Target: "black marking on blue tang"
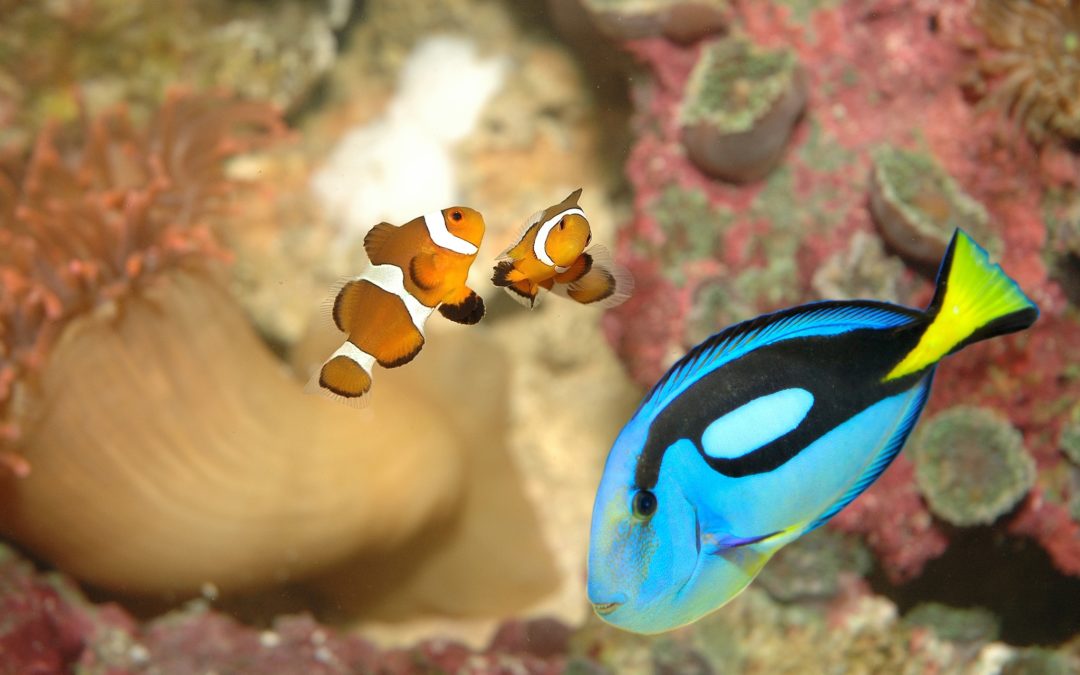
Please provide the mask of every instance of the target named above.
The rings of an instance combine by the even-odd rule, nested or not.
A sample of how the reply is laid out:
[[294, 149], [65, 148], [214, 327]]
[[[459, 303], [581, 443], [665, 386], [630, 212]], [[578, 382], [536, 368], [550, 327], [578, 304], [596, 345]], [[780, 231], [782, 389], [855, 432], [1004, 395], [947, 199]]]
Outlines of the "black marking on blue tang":
[[[697, 379], [654, 417], [634, 473], [636, 489], [652, 489], [657, 483], [664, 452], [679, 439], [690, 439], [712, 470], [733, 478], [774, 471], [829, 431], [880, 400], [910, 389], [927, 373], [926, 369], [885, 383], [883, 378], [917, 343], [929, 322], [925, 313], [886, 303], [858, 301], [830, 304], [881, 308], [911, 317], [914, 321], [890, 329], [864, 328], [833, 335], [794, 338], [759, 347]], [[708, 425], [754, 399], [790, 388], [809, 390], [815, 400], [810, 412], [795, 429], [738, 458], [713, 458], [704, 453], [701, 440]], [[821, 310], [826, 302], [761, 317], [733, 326], [703, 342], [683, 358], [690, 359], [713, 345], [801, 313]], [[654, 388], [663, 387], [666, 376]]]

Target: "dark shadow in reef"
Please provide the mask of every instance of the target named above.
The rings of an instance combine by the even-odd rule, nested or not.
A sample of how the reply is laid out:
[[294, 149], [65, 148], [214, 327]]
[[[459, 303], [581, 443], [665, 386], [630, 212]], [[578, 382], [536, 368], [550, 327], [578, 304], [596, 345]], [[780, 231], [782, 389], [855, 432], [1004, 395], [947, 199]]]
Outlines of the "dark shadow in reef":
[[[594, 106], [590, 114], [594, 119], [599, 135], [597, 154], [605, 162], [604, 173], [613, 181], [608, 187], [615, 196], [631, 198], [630, 188], [625, 178], [624, 167], [634, 140], [630, 123], [631, 111], [631, 81], [642, 71], [631, 56], [615, 41], [599, 32], [579, 0], [538, 0], [534, 2], [514, 2], [506, 4], [526, 33], [533, 32], [558, 42], [571, 53], [580, 69]], [[550, 111], [555, 116], [559, 111]]]
[[922, 574], [911, 582], [893, 585], [879, 568], [868, 578], [875, 592], [890, 597], [905, 614], [919, 603], [936, 602], [960, 608], [981, 607], [991, 611], [1001, 619], [1001, 640], [1012, 645], [1053, 645], [1061, 643], [1080, 633], [1080, 579], [1064, 575], [1055, 568], [1047, 553], [1033, 540], [1007, 536], [990, 527], [958, 530], [951, 535], [951, 544], [945, 555], [928, 563]]

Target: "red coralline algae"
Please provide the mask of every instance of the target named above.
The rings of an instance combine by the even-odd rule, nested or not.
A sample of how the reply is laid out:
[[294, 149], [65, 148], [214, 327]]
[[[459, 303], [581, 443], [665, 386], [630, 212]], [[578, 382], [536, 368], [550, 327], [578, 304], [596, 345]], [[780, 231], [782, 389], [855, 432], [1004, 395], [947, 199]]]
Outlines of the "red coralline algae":
[[503, 625], [487, 648], [478, 651], [452, 641], [432, 639], [408, 648], [381, 650], [362, 637], [323, 626], [306, 614], [279, 616], [270, 627], [260, 630], [246, 625], [199, 602], [142, 624], [114, 604], [91, 605], [80, 591], [62, 577], [43, 575], [8, 549], [0, 546], [0, 674], [45, 675], [73, 671], [123, 674], [166, 673], [173, 675], [201, 675], [211, 671], [247, 675], [274, 673], [417, 675], [424, 673], [516, 673], [528, 675], [554, 675], [565, 671], [570, 631], [563, 623], [543, 619]]
[[[604, 324], [611, 341], [637, 381], [650, 386], [674, 359], [702, 336], [690, 324], [705, 296], [718, 305], [705, 311], [707, 332], [764, 311], [817, 299], [810, 282], [815, 272], [860, 231], [877, 237], [867, 206], [872, 152], [885, 145], [929, 155], [970, 197], [986, 208], [988, 235], [1000, 241], [1000, 263], [1040, 307], [1043, 316], [1029, 332], [965, 349], [941, 364], [927, 415], [961, 404], [987, 407], [1007, 416], [1020, 431], [1039, 471], [1033, 494], [1003, 526], [1010, 532], [1037, 538], [1063, 572], [1080, 575], [1080, 537], [1065, 508], [1045, 495], [1061, 494], [1052, 477], [1063, 458], [1056, 448], [1066, 402], [1080, 396], [1075, 369], [1080, 353], [1080, 317], [1070, 309], [1060, 286], [1048, 278], [1044, 203], [1051, 191], [1068, 191], [1080, 184], [1080, 157], [1052, 144], [1035, 147], [1002, 109], [979, 104], [969, 85], [987, 39], [973, 18], [974, 3], [963, 0], [945, 2], [880, 0], [864, 3], [830, 3], [810, 8], [800, 3], [752, 2], [736, 4], [731, 30], [768, 49], [793, 48], [810, 84], [807, 112], [796, 128], [783, 163], [757, 184], [734, 186], [711, 180], [694, 167], [679, 145], [679, 101], [701, 46], [680, 46], [659, 38], [626, 42], [623, 47], [653, 75], [633, 80], [635, 141], [625, 167], [634, 195], [634, 216], [620, 231], [618, 254], [635, 273], [640, 304], [609, 311]], [[917, 576], [925, 562], [947, 549], [947, 534], [928, 511], [912, 481], [912, 466], [902, 455], [879, 481], [834, 520], [834, 527], [864, 535], [894, 581]], [[716, 242], [702, 249], [665, 223], [693, 222], [716, 231]], [[903, 304], [922, 307], [929, 299], [932, 286], [929, 278]], [[674, 189], [693, 198], [663, 199]], [[658, 206], [685, 211], [658, 213]], [[654, 303], [664, 309], [643, 311]]]

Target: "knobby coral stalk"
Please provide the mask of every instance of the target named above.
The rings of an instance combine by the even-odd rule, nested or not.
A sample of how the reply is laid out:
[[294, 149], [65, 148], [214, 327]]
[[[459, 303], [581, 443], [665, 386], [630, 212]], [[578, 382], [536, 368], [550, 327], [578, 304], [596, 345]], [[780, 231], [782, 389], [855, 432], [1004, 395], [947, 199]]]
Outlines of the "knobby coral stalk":
[[89, 123], [83, 145], [74, 147], [55, 128], [42, 136], [27, 164], [6, 160], [0, 186], [0, 419], [4, 423], [0, 465], [31, 470], [0, 472], [0, 531], [74, 575], [98, 585], [130, 593], [191, 592], [210, 581], [225, 590], [248, 588], [310, 573], [361, 549], [393, 546], [451, 507], [459, 495], [461, 445], [443, 414], [405, 390], [383, 387], [378, 418], [307, 397], [257, 338], [214, 268], [225, 253], [215, 242], [208, 224], [237, 185], [225, 178], [223, 160], [237, 151], [269, 143], [284, 131], [271, 109], [226, 99], [173, 94], [147, 133], [138, 133], [119, 112]]

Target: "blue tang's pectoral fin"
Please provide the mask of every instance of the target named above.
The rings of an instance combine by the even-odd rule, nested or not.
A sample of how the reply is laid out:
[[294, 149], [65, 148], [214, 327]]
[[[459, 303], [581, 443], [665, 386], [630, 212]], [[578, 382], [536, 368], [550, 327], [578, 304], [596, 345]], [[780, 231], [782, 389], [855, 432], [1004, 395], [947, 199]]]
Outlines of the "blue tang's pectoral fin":
[[764, 541], [783, 533], [781, 532], [775, 532], [764, 535], [747, 537], [739, 537], [732, 535], [721, 535], [703, 534], [702, 541], [707, 553], [714, 555], [720, 555], [732, 549], [746, 546]]
[[860, 477], [842, 496], [824, 511], [822, 515], [813, 520], [801, 534], [811, 531], [829, 520], [861, 494], [883, 473], [900, 451], [914, 427], [928, 399], [934, 373], [932, 369], [925, 378], [919, 383], [905, 414], [893, 433]]

